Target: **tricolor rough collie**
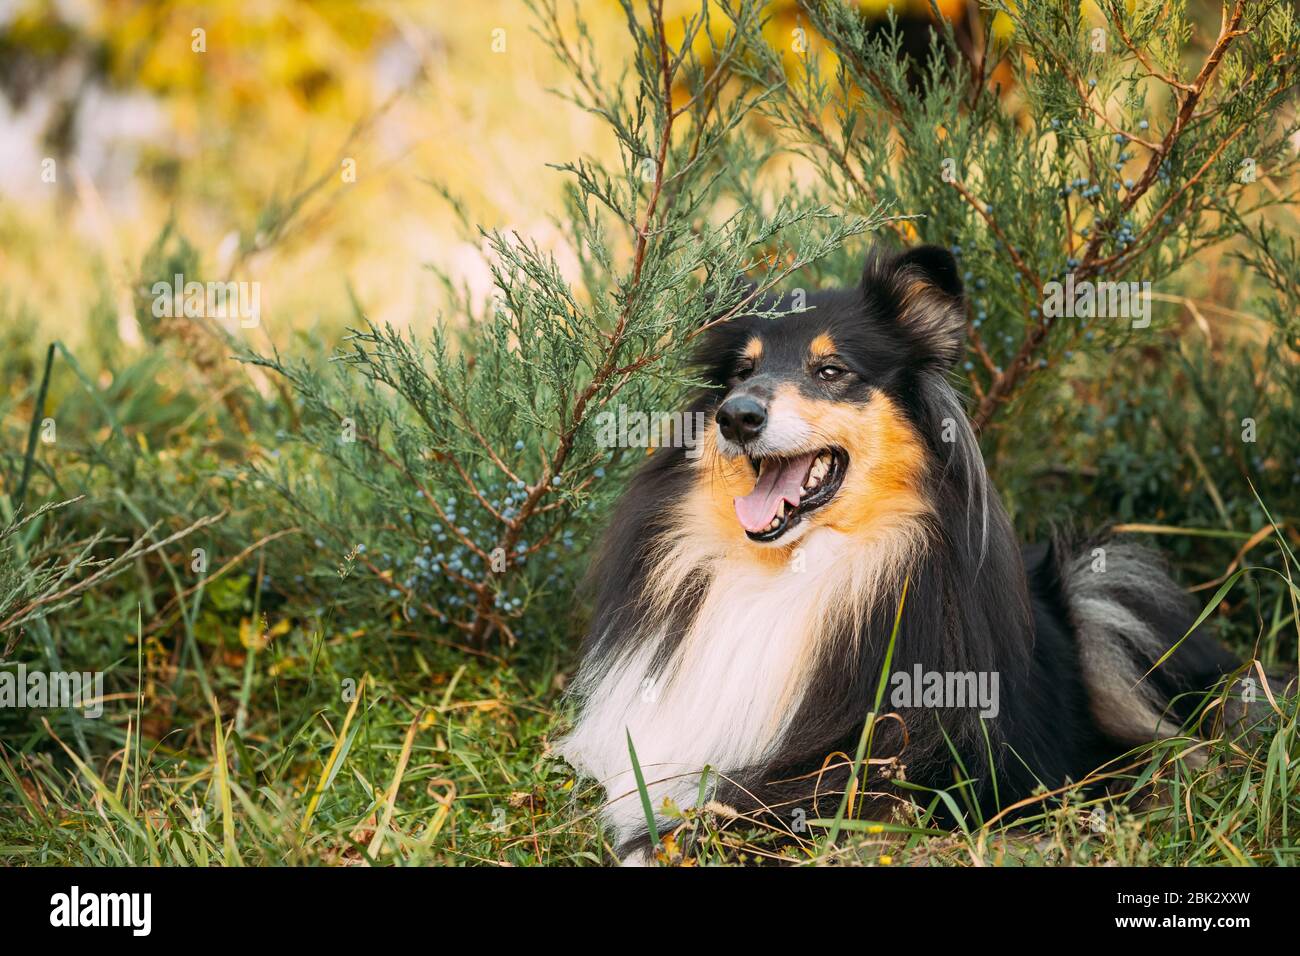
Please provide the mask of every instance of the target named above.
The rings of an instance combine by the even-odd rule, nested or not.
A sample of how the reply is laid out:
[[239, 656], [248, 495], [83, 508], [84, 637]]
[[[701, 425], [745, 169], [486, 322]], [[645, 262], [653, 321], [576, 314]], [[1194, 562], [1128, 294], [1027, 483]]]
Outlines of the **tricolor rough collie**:
[[[810, 294], [806, 310], [778, 317], [743, 316], [711, 328], [698, 358], [709, 383], [692, 408], [708, 417], [701, 453], [660, 448], [634, 478], [618, 509], [593, 573], [597, 591], [594, 618], [574, 685], [577, 721], [558, 752], [607, 793], [604, 815], [620, 859], [642, 862], [648, 849], [647, 828], [629, 757], [630, 734], [656, 811], [670, 797], [680, 808], [694, 805], [707, 766], [706, 794], [744, 813], [767, 813], [777, 826], [835, 812], [851, 771], [843, 754], [853, 754], [882, 676], [890, 634], [907, 584], [884, 706], [892, 715], [876, 727], [872, 756], [896, 756], [893, 773], [921, 786], [950, 787], [961, 773], [989, 809], [1084, 776], [1131, 746], [1175, 733], [1237, 660], [1199, 631], [1145, 680], [1143, 676], [1193, 622], [1185, 598], [1148, 551], [1112, 542], [1020, 548], [987, 474], [963, 406], [946, 377], [963, 351], [965, 320], [957, 263], [942, 248], [920, 247], [895, 256], [873, 255], [858, 288]], [[872, 775], [867, 790], [888, 793], [891, 783]]]

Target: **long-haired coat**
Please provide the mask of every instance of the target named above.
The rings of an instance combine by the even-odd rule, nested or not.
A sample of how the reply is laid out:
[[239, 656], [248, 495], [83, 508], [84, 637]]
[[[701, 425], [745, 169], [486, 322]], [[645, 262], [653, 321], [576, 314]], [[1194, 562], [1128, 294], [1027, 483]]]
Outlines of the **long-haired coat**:
[[[707, 795], [745, 812], [767, 811], [784, 827], [800, 817], [834, 814], [851, 772], [841, 754], [853, 754], [875, 696], [905, 581], [907, 585], [888, 686], [904, 690], [923, 677], [948, 692], [905, 699], [874, 729], [873, 756], [896, 756], [908, 781], [930, 787], [951, 787], [960, 771], [984, 806], [1008, 805], [1037, 787], [1077, 780], [1131, 746], [1174, 733], [1236, 659], [1199, 631], [1147, 679], [1141, 678], [1193, 622], [1183, 595], [1148, 551], [1103, 541], [1074, 553], [1060, 545], [1019, 548], [948, 373], [963, 352], [965, 317], [956, 263], [946, 250], [921, 246], [896, 256], [873, 255], [858, 287], [811, 294], [805, 311], [776, 318], [743, 316], [710, 329], [698, 359], [709, 384], [690, 409], [708, 416], [701, 449], [660, 448], [630, 482], [594, 568], [596, 608], [573, 691], [578, 707], [574, 729], [558, 746], [562, 756], [606, 791], [604, 817], [621, 858], [645, 858], [647, 826], [628, 755], [630, 734], [656, 811], [670, 797], [680, 808], [694, 805], [707, 766]], [[953, 699], [951, 690], [996, 690], [996, 700]], [[872, 778], [867, 789], [885, 791], [889, 783]]]

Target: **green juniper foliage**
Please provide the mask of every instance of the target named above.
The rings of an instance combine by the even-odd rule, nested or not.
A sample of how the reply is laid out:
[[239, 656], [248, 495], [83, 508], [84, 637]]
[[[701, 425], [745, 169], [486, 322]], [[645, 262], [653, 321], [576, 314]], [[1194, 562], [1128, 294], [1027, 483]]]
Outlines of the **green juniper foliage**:
[[[1300, 65], [1294, 54], [1300, 35], [1292, 8], [1286, 4], [1236, 2], [1226, 9], [1219, 34], [1208, 54], [1192, 58], [1185, 47], [1192, 27], [1185, 3], [1101, 3], [1102, 21], [1083, 16], [1078, 3], [990, 4], [1015, 26], [1008, 39], [999, 40], [988, 26], [978, 55], [946, 25], [924, 64], [905, 61], [897, 25], [875, 29], [849, 5], [827, 0], [804, 5], [809, 21], [835, 51], [834, 71], [805, 56], [801, 73], [760, 104], [791, 144], [815, 160], [821, 191], [846, 212], [879, 205], [917, 217], [900, 234], [949, 247], [960, 258], [970, 295], [970, 356], [963, 369], [976, 399], [973, 418], [982, 429], [1006, 413], [1004, 406], [1078, 349], [1112, 347], [1129, 340], [1129, 329], [1114, 320], [1065, 320], [1044, 315], [1044, 285], [1072, 273], [1077, 280], [1162, 282], [1207, 246], [1237, 235], [1255, 214], [1293, 199], [1255, 185], [1264, 174], [1284, 182], [1296, 169], [1294, 100]], [[746, 65], [745, 74], [755, 83], [773, 82], [788, 63], [784, 50], [766, 45]], [[1001, 96], [1000, 64], [1013, 79], [1011, 91]]]
[[[816, 195], [784, 189], [758, 199], [755, 185], [765, 154], [749, 145], [746, 121], [780, 84], [756, 85], [737, 94], [724, 86], [734, 64], [759, 41], [760, 10], [752, 4], [732, 10], [723, 39], [712, 42], [715, 12], [706, 7], [686, 24], [683, 40], [670, 48], [660, 10], [647, 19], [627, 5], [638, 83], [632, 92], [603, 79], [586, 32], [566, 33], [554, 3], [540, 3], [536, 8], [539, 34], [576, 76], [570, 102], [604, 119], [619, 147], [620, 165], [611, 168], [590, 157], [554, 167], [570, 178], [563, 229], [578, 259], [579, 281], [564, 277], [553, 258], [520, 235], [484, 232], [496, 291], [490, 303], [475, 303], [456, 291], [455, 277], [443, 276], [459, 325], [404, 332], [365, 322], [337, 357], [340, 377], [328, 378], [305, 363], [253, 357], [289, 380], [309, 413], [301, 436], [335, 463], [337, 480], [314, 490], [295, 485], [291, 474], [265, 475], [319, 524], [319, 534], [387, 583], [387, 596], [409, 619], [424, 614], [479, 641], [497, 631], [513, 644], [531, 616], [568, 605], [574, 580], [557, 575], [578, 535], [585, 541], [623, 473], [645, 450], [602, 446], [598, 419], [620, 407], [664, 415], [676, 408], [690, 379], [683, 361], [700, 330], [753, 304], [757, 296], [883, 220], [877, 210], [835, 215]], [[731, 204], [725, 180], [743, 185], [753, 202]], [[696, 37], [711, 38], [704, 57], [695, 50]], [[744, 273], [757, 280], [753, 289], [736, 282]]]

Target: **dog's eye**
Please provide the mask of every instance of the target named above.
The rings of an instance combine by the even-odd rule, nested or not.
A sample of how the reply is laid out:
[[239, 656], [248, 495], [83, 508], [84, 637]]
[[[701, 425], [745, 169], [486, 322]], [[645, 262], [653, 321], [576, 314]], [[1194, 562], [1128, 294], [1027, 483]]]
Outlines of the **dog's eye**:
[[752, 362], [746, 362], [737, 367], [735, 371], [735, 377], [739, 380], [745, 380], [754, 373], [755, 367]]
[[823, 365], [818, 367], [815, 373], [816, 377], [823, 382], [830, 382], [838, 379], [848, 371], [841, 367], [833, 365]]

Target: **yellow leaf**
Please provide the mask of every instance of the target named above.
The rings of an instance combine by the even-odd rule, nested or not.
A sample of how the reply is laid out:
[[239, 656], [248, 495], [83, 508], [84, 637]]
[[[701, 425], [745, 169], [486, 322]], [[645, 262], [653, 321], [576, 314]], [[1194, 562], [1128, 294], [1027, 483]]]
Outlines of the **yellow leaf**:
[[1015, 25], [1011, 17], [1004, 12], [997, 12], [994, 17], [991, 28], [992, 34], [995, 40], [1002, 41], [1008, 41], [1015, 31]]

